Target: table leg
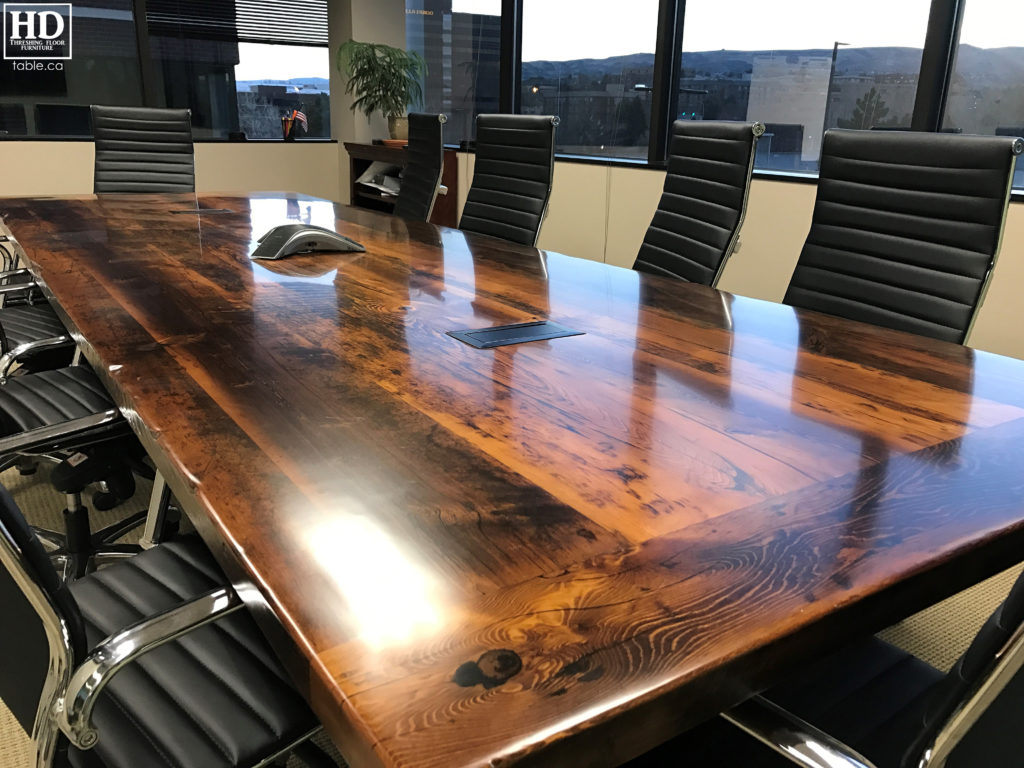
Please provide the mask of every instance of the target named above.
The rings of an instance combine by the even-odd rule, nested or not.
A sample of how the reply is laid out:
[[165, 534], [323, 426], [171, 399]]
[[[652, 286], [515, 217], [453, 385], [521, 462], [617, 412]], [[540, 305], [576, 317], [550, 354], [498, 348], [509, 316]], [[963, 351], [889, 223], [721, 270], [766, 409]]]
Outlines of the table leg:
[[161, 473], [157, 471], [154, 480], [144, 531], [139, 543], [143, 549], [148, 549], [160, 543], [164, 533], [170, 499], [170, 490]]

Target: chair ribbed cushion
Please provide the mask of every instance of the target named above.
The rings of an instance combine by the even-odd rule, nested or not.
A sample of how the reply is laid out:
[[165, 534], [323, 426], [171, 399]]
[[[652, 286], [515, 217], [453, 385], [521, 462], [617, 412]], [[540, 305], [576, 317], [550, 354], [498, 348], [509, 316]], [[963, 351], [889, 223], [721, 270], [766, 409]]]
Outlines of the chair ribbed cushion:
[[460, 222], [460, 228], [465, 231], [489, 235], [524, 245], [535, 245], [549, 197], [553, 172], [554, 118], [550, 116], [518, 115], [479, 115], [477, 119], [476, 153], [473, 180]]
[[9, 435], [46, 426], [58, 424], [102, 412], [115, 407], [111, 399], [94, 373], [86, 366], [73, 366], [65, 368], [12, 377], [0, 387], [0, 435]]
[[788, 304], [958, 343], [964, 341], [985, 280], [996, 253], [1007, 202], [1008, 185], [1013, 170], [1015, 138], [922, 133], [836, 130], [826, 132], [812, 225], [784, 300]]
[[741, 122], [677, 121], [673, 124], [667, 171], [662, 197], [634, 264], [636, 270], [678, 278], [705, 285], [711, 285], [732, 248], [743, 218], [749, 188], [757, 137], [754, 124]]
[[62, 323], [48, 304], [26, 304], [14, 306], [6, 306], [0, 309], [0, 324], [11, 348], [27, 343], [58, 337], [67, 333]]
[[409, 139], [406, 151], [407, 164], [403, 172], [399, 196], [395, 206], [394, 214], [405, 219], [425, 221], [430, 213], [441, 178], [443, 159], [442, 126], [441, 116], [437, 114], [410, 113], [408, 117], [409, 123]]
[[[248, 613], [239, 612], [192, 632], [181, 639], [158, 648], [120, 671], [106, 688], [93, 713], [100, 742], [87, 754], [70, 749], [71, 764], [84, 768], [99, 760], [109, 768], [138, 768], [143, 765], [165, 768], [223, 768], [253, 765], [318, 725], [313, 715], [291, 683]], [[183, 537], [102, 569], [74, 583], [70, 589], [84, 617], [89, 647], [128, 625], [227, 583], [205, 546], [196, 537]]]
[[188, 110], [132, 107], [110, 107], [93, 105], [91, 109], [96, 152], [95, 163], [94, 191], [98, 193], [194, 192], [194, 167], [192, 135]]

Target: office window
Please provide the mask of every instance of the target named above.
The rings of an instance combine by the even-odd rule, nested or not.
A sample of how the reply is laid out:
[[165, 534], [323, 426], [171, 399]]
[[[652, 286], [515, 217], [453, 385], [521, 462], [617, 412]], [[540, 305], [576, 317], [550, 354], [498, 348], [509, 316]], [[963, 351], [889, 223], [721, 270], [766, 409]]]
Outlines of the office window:
[[658, 0], [634, 0], [626, 6], [616, 0], [579, 0], [575, 1], [523, 0], [523, 28], [521, 112], [528, 114], [555, 114], [562, 120], [556, 131], [556, 151], [567, 154], [647, 159], [650, 131], [654, 57], [657, 33]]
[[685, 119], [764, 121], [768, 129], [759, 143], [756, 166], [764, 169], [814, 172], [818, 168], [823, 130], [827, 128], [909, 128], [913, 110], [931, 0], [862, 0], [856, 3], [830, 1], [815, 3], [813, 9], [803, 0], [687, 0], [678, 115]]
[[[1006, 3], [995, 0], [972, 0], [966, 5], [955, 66], [942, 127], [946, 130], [970, 134], [1024, 136], [1024, 30], [1008, 16], [1009, 8]], [[1024, 187], [1024, 163], [1018, 162], [1014, 187]]]
[[196, 138], [226, 138], [230, 132], [243, 131], [248, 138], [282, 138], [281, 117], [300, 111], [307, 116], [308, 131], [298, 137], [323, 138], [330, 137], [329, 98], [330, 55], [327, 46], [326, 0], [294, 0], [285, 4], [261, 0], [147, 0], [148, 39], [156, 101], [170, 107], [186, 107], [192, 110], [193, 132]]
[[406, 0], [406, 39], [408, 49], [418, 52], [427, 63], [423, 86], [423, 103], [410, 108], [415, 111], [444, 113], [449, 117], [443, 133], [445, 144], [455, 144], [475, 138], [475, 118], [477, 114], [499, 112], [501, 21], [501, 0]]
[[281, 116], [294, 109], [300, 110], [307, 116], [308, 130], [298, 137], [319, 138], [330, 138], [329, 80], [331, 61], [329, 49], [325, 47], [304, 47], [248, 43], [239, 43], [239, 63], [235, 68], [236, 97], [239, 111], [239, 128], [250, 138], [281, 138]]
[[[90, 0], [74, 3], [70, 27], [71, 59], [44, 58], [0, 61], [0, 134], [14, 136], [88, 136], [91, 132], [89, 105], [95, 103], [118, 105], [138, 105], [143, 102], [135, 24], [131, 0]], [[57, 31], [54, 25], [46, 34]]]

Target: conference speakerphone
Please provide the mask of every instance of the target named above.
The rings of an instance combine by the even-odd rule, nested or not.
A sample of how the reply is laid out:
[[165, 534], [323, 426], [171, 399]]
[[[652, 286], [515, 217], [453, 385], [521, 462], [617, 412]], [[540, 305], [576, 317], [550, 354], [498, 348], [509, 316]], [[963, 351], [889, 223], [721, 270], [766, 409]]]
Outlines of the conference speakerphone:
[[325, 252], [365, 252], [365, 247], [358, 242], [325, 228], [313, 225], [301, 224], [288, 224], [275, 227], [256, 241], [260, 244], [251, 255], [252, 259], [276, 260], [296, 253]]

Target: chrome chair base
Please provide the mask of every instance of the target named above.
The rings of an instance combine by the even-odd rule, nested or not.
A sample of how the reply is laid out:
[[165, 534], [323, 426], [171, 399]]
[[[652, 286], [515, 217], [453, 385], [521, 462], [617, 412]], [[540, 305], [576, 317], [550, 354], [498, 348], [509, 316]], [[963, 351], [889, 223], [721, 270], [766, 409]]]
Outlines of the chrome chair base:
[[81, 505], [76, 509], [64, 510], [66, 530], [63, 534], [49, 530], [33, 527], [35, 533], [42, 543], [62, 581], [67, 582], [81, 577], [111, 563], [138, 554], [143, 549], [137, 544], [117, 544], [116, 541], [145, 523], [149, 510], [142, 511], [94, 533], [89, 532], [87, 518], [87, 508]]

